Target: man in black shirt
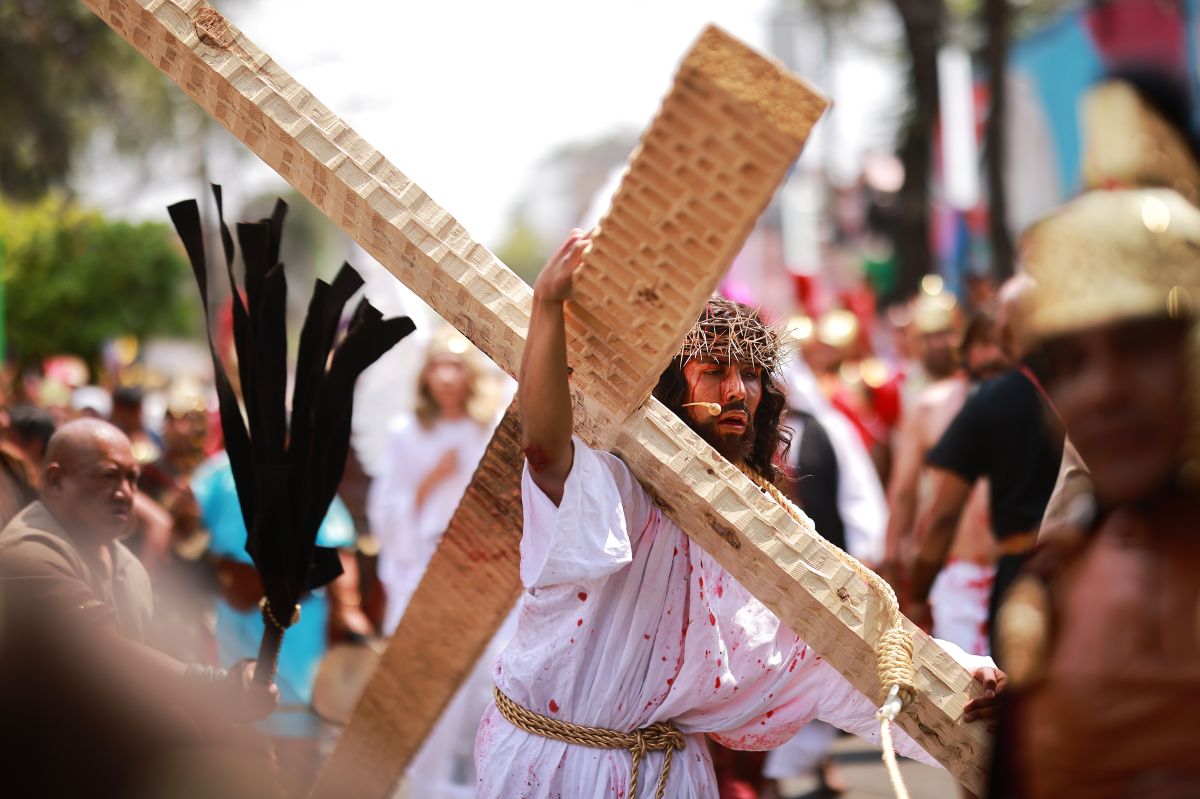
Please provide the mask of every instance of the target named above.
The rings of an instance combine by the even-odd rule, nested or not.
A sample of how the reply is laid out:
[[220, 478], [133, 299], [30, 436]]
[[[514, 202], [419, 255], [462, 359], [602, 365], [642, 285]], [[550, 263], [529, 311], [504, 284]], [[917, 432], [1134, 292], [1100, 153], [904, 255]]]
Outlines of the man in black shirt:
[[1033, 284], [1025, 277], [1017, 276], [1001, 290], [1001, 312], [997, 319], [1006, 351], [1019, 367], [978, 387], [925, 459], [933, 474], [933, 500], [919, 521], [917, 533], [921, 548], [912, 569], [913, 604], [910, 615], [918, 624], [928, 621], [928, 593], [949, 552], [959, 520], [976, 479], [988, 478], [991, 520], [999, 554], [988, 614], [989, 638], [997, 606], [1037, 540], [1038, 527], [1056, 480], [1062, 455], [1063, 433], [1052, 421], [1055, 417], [1035, 374], [1024, 360], [1026, 353], [1017, 329], [1020, 302]]

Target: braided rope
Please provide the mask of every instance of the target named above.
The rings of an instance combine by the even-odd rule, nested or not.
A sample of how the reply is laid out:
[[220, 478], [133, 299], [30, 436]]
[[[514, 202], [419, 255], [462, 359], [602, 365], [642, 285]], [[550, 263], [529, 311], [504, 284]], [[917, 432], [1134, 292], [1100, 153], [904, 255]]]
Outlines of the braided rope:
[[898, 689], [902, 706], [908, 704], [915, 696], [915, 674], [912, 661], [913, 644], [911, 635], [901, 627], [893, 627], [883, 632], [877, 643], [877, 672], [881, 684], [888, 691], [894, 686]]
[[883, 758], [893, 791], [898, 799], [909, 799], [907, 788], [899, 771], [890, 730], [891, 720], [885, 717], [881, 717], [881, 741], [883, 752]]
[[[903, 619], [895, 592], [889, 584], [855, 558], [848, 556], [843, 560], [882, 597], [888, 623], [887, 629], [880, 635], [876, 645], [877, 673], [881, 687], [880, 708], [877, 714], [880, 724], [883, 757], [897, 799], [908, 799], [908, 794], [897, 766], [890, 725], [901, 709], [915, 697], [915, 672], [912, 661], [913, 649], [912, 637], [903, 627]], [[799, 523], [804, 524], [804, 517], [799, 508], [775, 485], [750, 469], [743, 466], [743, 473]]]
[[542, 737], [600, 749], [625, 749], [631, 753], [632, 761], [629, 787], [626, 795], [632, 799], [637, 796], [640, 764], [645, 752], [665, 751], [665, 759], [658, 778], [655, 799], [663, 799], [670, 772], [673, 752], [685, 748], [685, 736], [669, 722], [661, 722], [627, 733], [602, 728], [585, 726], [547, 717], [524, 708], [505, 695], [498, 687], [492, 687], [497, 710], [508, 722], [525, 731]]
[[264, 623], [264, 630], [260, 644], [255, 677], [256, 682], [266, 686], [273, 682], [277, 673], [283, 636], [287, 628], [299, 622], [301, 614], [301, 606], [296, 604], [290, 617], [283, 623], [275, 614], [266, 596], [262, 596], [259, 605]]
[[293, 613], [287, 624], [282, 624], [275, 615], [266, 596], [264, 596], [260, 599], [259, 606], [265, 620], [281, 632], [285, 631], [289, 627], [295, 624], [300, 620], [301, 614], [301, 607], [298, 603], [294, 607]]

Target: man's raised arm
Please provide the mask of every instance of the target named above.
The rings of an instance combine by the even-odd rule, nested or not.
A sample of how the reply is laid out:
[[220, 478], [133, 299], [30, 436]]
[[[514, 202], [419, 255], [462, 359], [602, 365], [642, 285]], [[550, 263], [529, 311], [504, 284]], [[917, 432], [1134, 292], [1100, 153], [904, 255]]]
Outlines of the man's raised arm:
[[519, 380], [518, 402], [522, 433], [522, 446], [533, 481], [556, 505], [560, 502], [573, 460], [572, 441], [573, 420], [569, 388], [565, 333], [564, 302], [572, 297], [574, 277], [590, 239], [589, 234], [576, 230], [546, 263], [535, 283], [530, 325], [522, 358]]

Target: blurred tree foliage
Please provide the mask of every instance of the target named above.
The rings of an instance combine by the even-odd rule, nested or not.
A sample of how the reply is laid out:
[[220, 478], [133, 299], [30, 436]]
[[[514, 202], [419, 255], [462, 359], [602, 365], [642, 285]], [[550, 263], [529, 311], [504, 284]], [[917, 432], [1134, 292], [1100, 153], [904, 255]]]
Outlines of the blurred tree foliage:
[[547, 250], [533, 226], [519, 213], [514, 215], [509, 233], [496, 252], [497, 257], [526, 282], [532, 285], [551, 251]]
[[132, 224], [107, 220], [97, 213], [81, 211], [58, 198], [48, 196], [36, 204], [18, 205], [0, 202], [0, 245], [3, 249], [2, 277], [6, 301], [8, 344], [19, 360], [28, 364], [54, 353], [72, 353], [94, 361], [104, 340], [128, 333], [139, 337], [197, 333], [199, 310], [188, 266], [169, 226], [157, 223]]
[[0, 4], [0, 194], [19, 200], [34, 200], [52, 188], [66, 187], [73, 161], [88, 144], [93, 133], [107, 132], [120, 153], [135, 153], [173, 133], [176, 113], [197, 113], [180, 92], [172, 91], [168, 80], [77, 0], [3, 0]]

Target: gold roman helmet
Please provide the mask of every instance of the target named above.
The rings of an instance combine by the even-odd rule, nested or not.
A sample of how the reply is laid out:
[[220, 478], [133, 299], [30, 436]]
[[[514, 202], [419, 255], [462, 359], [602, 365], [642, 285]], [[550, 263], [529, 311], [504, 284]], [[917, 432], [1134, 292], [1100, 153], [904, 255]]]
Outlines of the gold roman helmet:
[[[1195, 303], [1200, 297], [1200, 209], [1200, 169], [1181, 133], [1150, 107], [1130, 84], [1117, 80], [1101, 83], [1085, 97], [1082, 123], [1086, 135], [1082, 169], [1085, 186], [1091, 190], [1029, 228], [1022, 237], [1021, 257], [1025, 271], [1037, 282], [1026, 309], [1023, 332], [1039, 340], [1121, 320], [1164, 315], [1193, 322], [1189, 338], [1189, 403], [1194, 412], [1187, 441], [1181, 442], [1182, 475], [1195, 474], [1200, 458], [1200, 335]], [[1043, 673], [1053, 635], [1052, 601], [1046, 583], [1027, 573], [1011, 587], [996, 621], [998, 645], [1013, 688], [1036, 681]]]
[[940, 291], [935, 294], [930, 294], [923, 291], [911, 302], [912, 310], [911, 314], [912, 322], [918, 334], [931, 334], [952, 330], [955, 326], [955, 319], [954, 310], [956, 303], [954, 296], [944, 291]]
[[1193, 204], [1200, 203], [1200, 168], [1182, 134], [1147, 103], [1130, 83], [1120, 80], [1108, 80], [1091, 89], [1084, 98], [1081, 123], [1084, 131], [1083, 180], [1087, 188], [1160, 187], [1173, 189]]
[[1091, 190], [1028, 229], [1022, 239], [1021, 254], [1026, 270], [1038, 284], [1029, 321], [1029, 333], [1039, 338], [1112, 320], [1165, 313], [1191, 315], [1197, 295], [1200, 231], [1200, 168], [1183, 134], [1149, 104], [1129, 81], [1111, 78], [1087, 92], [1083, 106], [1084, 153], [1082, 166], [1085, 186]]
[[[1128, 319], [1163, 316], [1192, 322], [1188, 344], [1189, 372], [1188, 400], [1193, 411], [1188, 438], [1180, 443], [1181, 476], [1191, 481], [1200, 467], [1200, 329], [1197, 323], [1195, 300], [1200, 299], [1200, 210], [1173, 190], [1159, 189], [1096, 190], [1082, 195], [1027, 230], [1020, 243], [1023, 267], [1037, 285], [1030, 293], [1024, 316], [1026, 334], [1041, 340]], [[997, 618], [997, 639], [1012, 686], [1019, 688], [1038, 679], [1043, 672], [1050, 651], [1054, 619], [1050, 592], [1043, 578], [1026, 573], [1011, 587]]]
[[1188, 322], [1189, 405], [1193, 410], [1188, 440], [1181, 442], [1180, 456], [1188, 479], [1200, 481], [1200, 327], [1196, 304], [1200, 299], [1200, 210], [1173, 191], [1164, 189], [1093, 191], [1074, 200], [1027, 231], [1021, 244], [1025, 269], [1038, 285], [1031, 295], [1026, 317], [1028, 335], [1042, 340], [1096, 326], [1128, 319], [1163, 316]]
[[1084, 194], [1028, 229], [1021, 240], [1021, 256], [1025, 270], [1036, 282], [1026, 320], [1029, 334], [1040, 339], [1122, 319], [1160, 315], [1191, 319], [1200, 296], [1200, 211], [1174, 191], [1163, 189], [1095, 191]]
[[858, 339], [860, 334], [860, 326], [857, 316], [851, 311], [844, 309], [835, 309], [825, 312], [819, 319], [816, 326], [816, 339], [822, 343], [837, 350], [844, 350], [851, 347]]

